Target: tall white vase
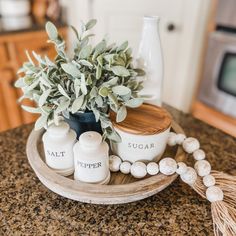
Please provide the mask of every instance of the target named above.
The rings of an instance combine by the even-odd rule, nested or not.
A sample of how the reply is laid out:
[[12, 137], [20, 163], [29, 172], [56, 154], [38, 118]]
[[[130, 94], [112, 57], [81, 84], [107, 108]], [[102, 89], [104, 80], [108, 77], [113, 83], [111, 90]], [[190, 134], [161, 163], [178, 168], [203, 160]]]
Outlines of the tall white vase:
[[141, 95], [148, 95], [149, 98], [146, 99], [145, 102], [155, 105], [161, 106], [162, 102], [162, 94], [163, 72], [163, 63], [162, 50], [159, 33], [159, 24], [160, 18], [156, 16], [145, 16], [143, 19], [143, 27], [141, 41], [139, 47], [138, 55], [137, 59], [137, 63], [139, 67], [145, 69], [146, 75], [142, 78], [144, 81], [144, 89], [142, 90]]

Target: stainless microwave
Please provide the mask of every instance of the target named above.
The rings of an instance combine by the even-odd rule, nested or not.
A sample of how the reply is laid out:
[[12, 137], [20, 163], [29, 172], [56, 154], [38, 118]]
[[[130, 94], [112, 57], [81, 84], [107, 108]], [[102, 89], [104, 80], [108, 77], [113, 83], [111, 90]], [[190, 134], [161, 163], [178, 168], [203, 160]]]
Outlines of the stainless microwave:
[[204, 66], [203, 78], [200, 85], [199, 95], [198, 96], [200, 101], [224, 113], [233, 117], [236, 117], [236, 33], [225, 32], [221, 31], [217, 31], [210, 34], [210, 35], [206, 58]]

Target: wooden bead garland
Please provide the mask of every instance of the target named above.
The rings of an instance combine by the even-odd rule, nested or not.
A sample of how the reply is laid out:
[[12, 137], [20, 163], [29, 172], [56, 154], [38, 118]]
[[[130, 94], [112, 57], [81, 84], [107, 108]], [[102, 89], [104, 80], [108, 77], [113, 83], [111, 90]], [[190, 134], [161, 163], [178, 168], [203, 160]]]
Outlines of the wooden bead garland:
[[187, 167], [186, 173], [185, 171], [184, 173], [180, 175], [181, 180], [186, 183], [190, 185], [192, 185], [196, 182], [197, 178], [197, 174], [195, 170], [191, 167]]
[[194, 166], [194, 167], [197, 172], [199, 176], [203, 177], [210, 174], [211, 170], [211, 166], [209, 162], [205, 160], [200, 160], [196, 162]]
[[187, 165], [183, 162], [178, 162], [177, 164], [177, 168], [176, 173], [180, 175], [184, 174], [187, 170]]
[[205, 159], [205, 155], [206, 156], [204, 151], [201, 149], [199, 149], [195, 151], [194, 150], [193, 155], [194, 159], [197, 161]]
[[147, 164], [147, 173], [150, 175], [155, 175], [159, 173], [159, 167], [157, 163], [155, 162], [151, 162]]
[[200, 145], [199, 141], [196, 138], [190, 137], [188, 138], [187, 138], [184, 140], [182, 146], [183, 144], [183, 148], [186, 152], [190, 154], [199, 149]]
[[203, 177], [203, 183], [206, 187], [210, 187], [215, 185], [216, 182], [214, 177], [211, 175], [207, 175]]
[[175, 173], [177, 169], [177, 164], [175, 160], [169, 157], [165, 158], [164, 158], [160, 160], [159, 164], [160, 172], [165, 175], [171, 175]]
[[191, 137], [187, 138], [184, 134], [177, 134], [173, 132], [170, 132], [167, 142], [169, 146], [173, 146], [177, 144], [182, 144], [184, 150], [188, 153], [193, 155], [193, 157], [196, 161], [194, 168], [188, 166], [183, 162], [176, 162], [173, 158], [167, 157], [160, 160], [159, 164], [155, 162], [151, 162], [146, 165], [145, 163], [138, 161], [132, 164], [126, 161], [122, 162], [121, 158], [112, 154], [109, 161], [110, 169], [113, 172], [120, 171], [125, 174], [131, 173], [132, 176], [136, 178], [144, 178], [147, 174], [151, 175], [155, 175], [159, 173], [159, 172], [165, 175], [172, 175], [176, 173], [179, 174], [182, 181], [192, 186], [196, 181], [198, 176], [203, 177], [203, 184], [207, 187], [206, 194], [207, 199], [212, 202], [218, 199], [223, 199], [223, 192], [220, 188], [215, 186], [215, 179], [211, 174], [211, 166], [209, 162], [205, 160], [205, 153], [200, 147], [199, 141], [195, 138]]
[[126, 161], [124, 163], [123, 161], [120, 165], [120, 171], [124, 174], [129, 174], [130, 172], [131, 167], [131, 163], [130, 163]]
[[145, 164], [142, 162], [138, 161], [134, 163], [133, 163], [131, 167], [131, 174], [136, 178], [141, 178], [145, 177], [147, 173], [147, 169]]
[[[211, 172], [211, 166], [209, 162], [205, 160], [206, 155], [204, 151], [200, 148], [200, 144], [198, 140], [192, 137], [188, 138], [182, 134], [177, 134], [173, 132], [170, 132], [167, 142], [169, 146], [173, 146], [177, 144], [181, 145], [186, 152], [193, 155], [193, 157], [196, 162], [193, 168], [188, 166], [183, 162], [176, 163], [174, 159], [167, 157], [161, 159], [159, 163], [151, 162], [146, 165], [145, 163], [139, 161], [132, 164], [132, 165], [128, 162], [122, 162], [120, 158], [114, 155], [110, 156], [110, 165], [111, 171], [118, 171], [118, 169], [125, 174], [131, 173], [132, 176], [136, 178], [144, 178], [147, 174], [151, 175], [155, 175], [160, 172], [165, 175], [179, 174], [182, 181], [189, 185], [202, 196], [207, 198], [211, 203], [213, 224], [215, 236], [226, 235], [232, 236], [236, 235], [236, 202], [234, 196], [236, 192], [236, 188], [235, 184], [236, 182], [235, 178], [229, 175], [214, 171]], [[199, 180], [198, 176], [202, 177], [203, 185], [199, 183]], [[215, 185], [217, 179], [217, 186]]]
[[109, 168], [111, 172], [116, 172], [120, 170], [120, 166], [122, 162], [120, 158], [121, 157], [119, 157], [115, 155], [111, 155], [110, 157], [109, 155]]

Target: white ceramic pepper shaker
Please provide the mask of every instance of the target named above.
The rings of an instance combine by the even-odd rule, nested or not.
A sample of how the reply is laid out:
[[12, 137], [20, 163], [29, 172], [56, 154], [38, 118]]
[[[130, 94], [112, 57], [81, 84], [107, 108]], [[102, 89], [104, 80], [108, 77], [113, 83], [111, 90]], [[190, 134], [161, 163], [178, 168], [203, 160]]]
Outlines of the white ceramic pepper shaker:
[[76, 141], [76, 134], [74, 130], [70, 129], [69, 125], [66, 122], [62, 121], [57, 125], [53, 124], [49, 126], [47, 130], [44, 134], [42, 140], [43, 140], [45, 156], [46, 161], [47, 165], [58, 173], [62, 175], [67, 176], [73, 173], [74, 171], [74, 167], [73, 146]]
[[93, 131], [89, 131], [84, 133], [79, 137], [79, 141], [75, 144], [73, 149], [74, 151], [74, 159], [75, 169], [74, 178], [79, 181], [89, 183], [102, 184], [106, 184], [110, 181], [109, 160], [109, 148], [108, 144], [104, 141], [102, 141], [102, 136], [98, 133]]

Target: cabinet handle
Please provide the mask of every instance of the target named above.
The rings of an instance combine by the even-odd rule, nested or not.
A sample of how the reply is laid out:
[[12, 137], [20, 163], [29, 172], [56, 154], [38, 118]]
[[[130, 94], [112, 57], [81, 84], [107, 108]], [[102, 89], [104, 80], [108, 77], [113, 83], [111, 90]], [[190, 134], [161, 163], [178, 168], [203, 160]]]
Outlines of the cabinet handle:
[[170, 32], [174, 31], [176, 28], [175, 24], [173, 23], [169, 23], [167, 26], [167, 30]]
[[39, 48], [39, 51], [43, 52], [47, 52], [50, 48], [49, 46], [43, 46]]
[[15, 85], [15, 81], [10, 81], [10, 86], [15, 89], [16, 89]]

